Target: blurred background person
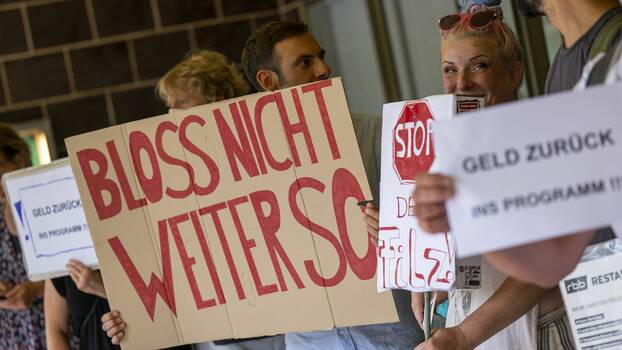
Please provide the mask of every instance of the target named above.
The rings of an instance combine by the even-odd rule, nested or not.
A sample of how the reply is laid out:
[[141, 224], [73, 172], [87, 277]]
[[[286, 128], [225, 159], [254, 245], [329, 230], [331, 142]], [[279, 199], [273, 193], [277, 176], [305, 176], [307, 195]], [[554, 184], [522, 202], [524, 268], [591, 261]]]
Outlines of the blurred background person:
[[243, 77], [236, 66], [230, 62], [223, 54], [213, 51], [202, 50], [189, 53], [187, 58], [168, 71], [157, 83], [156, 91], [165, 104], [172, 109], [186, 109], [201, 105], [220, 101], [242, 96], [248, 93], [248, 87]]
[[[18, 236], [11, 211], [3, 190], [0, 190], [0, 203], [3, 207], [0, 211], [0, 349], [45, 349], [45, 333], [42, 295], [44, 288], [43, 282], [30, 282], [27, 276]], [[30, 166], [30, 153], [27, 145], [14, 129], [5, 124], [0, 124], [0, 177], [6, 173]]]

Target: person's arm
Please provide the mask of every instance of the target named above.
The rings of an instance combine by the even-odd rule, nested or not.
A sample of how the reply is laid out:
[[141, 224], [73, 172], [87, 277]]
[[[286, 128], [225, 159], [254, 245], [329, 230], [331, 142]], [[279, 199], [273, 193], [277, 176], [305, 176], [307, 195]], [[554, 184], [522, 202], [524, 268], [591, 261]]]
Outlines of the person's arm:
[[458, 350], [475, 348], [508, 326], [528, 312], [535, 306], [548, 290], [531, 284], [525, 283], [510, 277], [506, 279], [503, 283], [488, 300], [472, 313], [461, 323], [454, 327], [436, 330], [430, 339], [416, 348], [416, 350], [429, 350], [452, 349]]
[[4, 294], [5, 298], [4, 300], [0, 301], [0, 309], [23, 310], [29, 308], [39, 298], [43, 296], [44, 286], [44, 282], [35, 282], [25, 281], [14, 286]]
[[69, 312], [66, 301], [56, 290], [50, 279], [45, 282], [44, 303], [45, 328], [47, 347], [48, 349], [59, 350], [70, 350], [69, 339]]
[[563, 278], [574, 270], [595, 232], [594, 230], [561, 237], [495, 252], [489, 253], [484, 255], [488, 262], [500, 271], [521, 280], [534, 283], [543, 287], [553, 287]]
[[413, 196], [415, 203], [415, 207], [414, 212], [421, 228], [425, 231], [430, 233], [449, 232], [450, 228], [445, 204], [447, 200], [453, 197], [455, 192], [453, 180], [451, 177], [439, 174], [419, 173], [416, 178], [416, 187]]

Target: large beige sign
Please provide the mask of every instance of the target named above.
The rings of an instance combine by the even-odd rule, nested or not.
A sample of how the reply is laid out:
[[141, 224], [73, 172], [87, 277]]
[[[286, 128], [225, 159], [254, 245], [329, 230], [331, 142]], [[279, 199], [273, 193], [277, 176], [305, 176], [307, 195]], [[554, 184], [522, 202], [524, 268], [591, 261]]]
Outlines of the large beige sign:
[[128, 324], [124, 348], [151, 348], [225, 338], [238, 338], [397, 321], [391, 293], [377, 294], [375, 288], [376, 250], [363, 225], [357, 201], [371, 198], [341, 81], [333, 79], [275, 92], [257, 94], [114, 127], [70, 138], [66, 142], [112, 307], [120, 310]]

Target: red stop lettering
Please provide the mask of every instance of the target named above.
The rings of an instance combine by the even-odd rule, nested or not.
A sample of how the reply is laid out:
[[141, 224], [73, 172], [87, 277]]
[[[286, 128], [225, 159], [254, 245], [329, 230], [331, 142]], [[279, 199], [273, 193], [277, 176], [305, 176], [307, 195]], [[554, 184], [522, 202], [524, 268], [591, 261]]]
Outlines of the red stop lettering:
[[393, 160], [393, 166], [400, 181], [405, 184], [413, 184], [418, 173], [428, 171], [434, 160], [434, 152], [431, 138], [434, 119], [431, 111], [426, 101], [417, 101], [405, 105], [399, 117], [393, 130], [392, 154]]

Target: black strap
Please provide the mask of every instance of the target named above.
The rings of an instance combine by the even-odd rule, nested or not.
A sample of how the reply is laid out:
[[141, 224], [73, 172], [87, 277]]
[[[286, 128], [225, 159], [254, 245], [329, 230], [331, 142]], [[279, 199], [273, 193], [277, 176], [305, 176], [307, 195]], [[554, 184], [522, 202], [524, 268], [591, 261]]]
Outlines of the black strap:
[[588, 79], [587, 86], [591, 86], [603, 84], [607, 77], [611, 64], [614, 59], [615, 54], [617, 50], [610, 49], [597, 63], [593, 68]]
[[602, 228], [598, 229], [596, 233], [590, 242], [589, 245], [597, 244], [600, 243], [614, 239], [617, 237], [615, 233], [611, 227], [604, 227], [606, 228]]

